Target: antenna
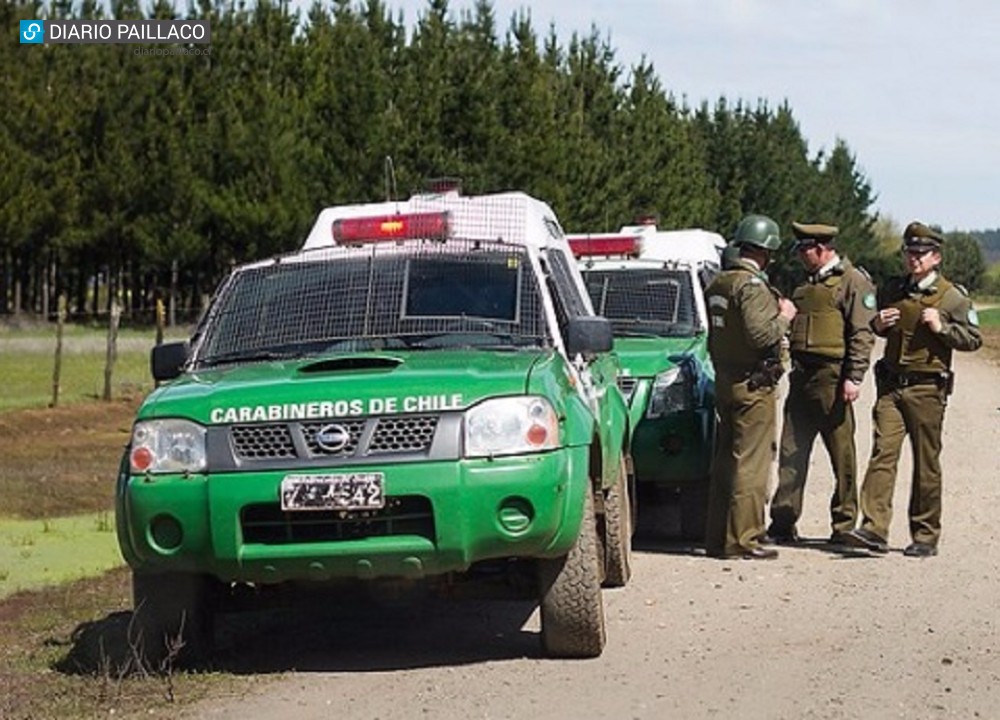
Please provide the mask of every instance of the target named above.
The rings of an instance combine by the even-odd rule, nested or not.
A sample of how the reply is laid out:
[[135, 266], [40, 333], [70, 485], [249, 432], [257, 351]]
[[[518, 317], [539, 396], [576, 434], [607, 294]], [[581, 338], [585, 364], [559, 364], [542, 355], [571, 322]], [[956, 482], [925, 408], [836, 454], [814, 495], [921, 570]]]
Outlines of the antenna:
[[387, 202], [393, 201], [397, 193], [395, 172], [392, 157], [387, 155], [385, 158], [385, 184], [386, 198]]

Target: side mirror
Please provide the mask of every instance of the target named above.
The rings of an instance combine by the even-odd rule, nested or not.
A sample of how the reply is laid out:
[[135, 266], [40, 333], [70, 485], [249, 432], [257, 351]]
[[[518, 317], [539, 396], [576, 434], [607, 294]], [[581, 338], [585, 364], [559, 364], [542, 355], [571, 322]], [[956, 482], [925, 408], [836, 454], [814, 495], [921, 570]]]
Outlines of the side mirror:
[[599, 316], [579, 316], [570, 319], [567, 328], [566, 346], [567, 354], [571, 356], [581, 354], [585, 356], [601, 353], [610, 352], [613, 347], [613, 335], [610, 322], [606, 318]]
[[180, 375], [183, 367], [188, 360], [189, 348], [188, 341], [161, 344], [154, 347], [151, 352], [150, 365], [153, 378], [158, 382], [173, 379]]

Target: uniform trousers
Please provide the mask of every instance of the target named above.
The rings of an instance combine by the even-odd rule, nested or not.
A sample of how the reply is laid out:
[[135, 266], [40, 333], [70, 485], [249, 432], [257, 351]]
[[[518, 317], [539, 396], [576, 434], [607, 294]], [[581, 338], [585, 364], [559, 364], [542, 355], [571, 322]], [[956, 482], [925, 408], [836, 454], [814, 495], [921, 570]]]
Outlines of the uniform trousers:
[[948, 395], [944, 389], [932, 383], [895, 387], [881, 381], [873, 411], [874, 435], [872, 453], [861, 490], [862, 526], [887, 541], [892, 517], [892, 504], [899, 458], [904, 437], [909, 434], [913, 460], [912, 480], [909, 507], [909, 529], [913, 541], [936, 546], [940, 538], [942, 505], [942, 474], [940, 461], [943, 422]]
[[776, 387], [750, 389], [747, 381], [719, 371], [716, 378], [716, 407], [718, 415], [717, 442], [711, 475], [706, 533], [706, 550], [709, 555], [718, 556], [738, 555], [758, 547], [760, 538], [764, 535], [765, 511], [771, 467], [775, 454], [777, 409], [776, 404]]
[[858, 486], [855, 435], [856, 423], [852, 404], [843, 402], [841, 388], [841, 366], [838, 361], [813, 366], [796, 368], [789, 377], [789, 393], [784, 404], [783, 419], [779, 457], [778, 484], [770, 509], [771, 532], [778, 535], [790, 535], [802, 513], [803, 498], [810, 458], [816, 436], [820, 436], [829, 456], [835, 480], [830, 503], [832, 533], [844, 533], [854, 529], [858, 506]]

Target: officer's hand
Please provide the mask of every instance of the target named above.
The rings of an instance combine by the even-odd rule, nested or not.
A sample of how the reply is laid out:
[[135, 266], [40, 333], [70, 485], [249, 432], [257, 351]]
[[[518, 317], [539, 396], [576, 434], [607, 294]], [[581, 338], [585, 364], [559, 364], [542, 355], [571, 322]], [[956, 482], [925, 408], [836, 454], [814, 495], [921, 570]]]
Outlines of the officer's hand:
[[880, 332], [884, 331], [896, 324], [900, 318], [900, 310], [897, 308], [886, 308], [879, 311], [875, 318], [874, 323], [875, 329]]
[[848, 379], [849, 380], [844, 380], [842, 388], [842, 398], [845, 403], [852, 403], [860, 396], [860, 387], [852, 381]]
[[787, 298], [781, 298], [778, 300], [779, 306], [779, 314], [783, 317], [790, 321], [796, 316], [797, 310], [794, 303]]
[[924, 308], [921, 313], [920, 320], [925, 324], [936, 334], [941, 332], [943, 328], [939, 310], [936, 308]]

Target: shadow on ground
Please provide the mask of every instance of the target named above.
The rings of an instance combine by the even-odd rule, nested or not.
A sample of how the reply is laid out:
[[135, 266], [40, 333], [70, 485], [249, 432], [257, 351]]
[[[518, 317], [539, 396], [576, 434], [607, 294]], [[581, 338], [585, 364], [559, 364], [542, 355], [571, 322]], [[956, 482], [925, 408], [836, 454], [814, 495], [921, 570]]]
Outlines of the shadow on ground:
[[[524, 628], [536, 607], [536, 603], [510, 600], [497, 601], [427, 598], [397, 602], [360, 597], [338, 598], [320, 603], [314, 599], [265, 609], [218, 613], [216, 621], [215, 651], [206, 669], [237, 674], [257, 674], [320, 671], [366, 672], [470, 664], [487, 661], [543, 656], [538, 630]], [[125, 610], [76, 627], [67, 654], [52, 667], [65, 674], [119, 676], [156, 673], [142, 664], [132, 641], [132, 613]]]

